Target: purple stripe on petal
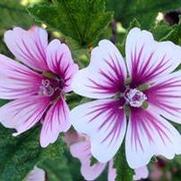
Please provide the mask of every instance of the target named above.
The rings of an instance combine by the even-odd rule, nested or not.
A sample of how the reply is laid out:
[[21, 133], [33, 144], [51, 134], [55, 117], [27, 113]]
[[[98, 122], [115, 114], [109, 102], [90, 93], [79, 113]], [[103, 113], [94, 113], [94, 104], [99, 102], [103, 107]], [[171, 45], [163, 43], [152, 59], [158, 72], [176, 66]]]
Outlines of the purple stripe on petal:
[[160, 60], [156, 60], [159, 62], [154, 65], [153, 66], [153, 62], [155, 58], [155, 52], [152, 52], [146, 56], [143, 56], [143, 53], [144, 47], [143, 45], [139, 51], [138, 52], [135, 47], [134, 54], [133, 56], [133, 51], [131, 55], [132, 59], [132, 86], [135, 87], [148, 82], [171, 67], [171, 65], [169, 65], [169, 59], [167, 59], [167, 55], [163, 55], [163, 56]]
[[148, 89], [145, 93], [147, 95], [148, 101], [149, 103], [153, 105], [159, 110], [159, 114], [161, 114], [167, 118], [171, 120], [180, 122], [181, 110], [181, 96], [180, 92], [181, 88], [181, 75], [178, 71], [178, 73], [174, 73], [167, 76], [165, 78], [159, 79], [155, 82], [153, 86]]
[[172, 159], [176, 153], [177, 154], [181, 153], [181, 147], [180, 149], [181, 140], [181, 136], [171, 124], [158, 114], [156, 109], [150, 105], [149, 105], [147, 109], [137, 108], [132, 108], [127, 130], [126, 137], [126, 156], [129, 164], [131, 168], [137, 168], [142, 166], [148, 164], [153, 155], [162, 155], [167, 158]]
[[65, 132], [69, 129], [71, 125], [69, 121], [69, 110], [68, 106], [63, 98], [62, 98], [58, 100], [52, 105], [51, 105], [42, 123], [43, 124], [40, 137], [40, 143], [42, 147], [47, 147], [50, 143], [54, 143], [56, 141], [58, 137], [60, 132]]
[[107, 140], [108, 138], [109, 140], [109, 144], [111, 144], [115, 141], [116, 141], [118, 136], [120, 133], [120, 128], [121, 128], [123, 123], [124, 122], [120, 121], [124, 119], [123, 109], [122, 108], [120, 109], [123, 105], [124, 100], [120, 100], [122, 101], [116, 101], [110, 102], [106, 104], [101, 104], [96, 106], [90, 107], [88, 108], [92, 111], [87, 112], [86, 116], [87, 115], [88, 116], [92, 115], [89, 120], [89, 122], [94, 122], [104, 113], [106, 114], [105, 118], [102, 122], [97, 128], [97, 131], [99, 131], [102, 129], [108, 131], [108, 134], [99, 141], [103, 142]]
[[93, 156], [99, 160], [101, 162], [105, 162], [109, 160], [115, 155], [121, 144], [123, 140], [126, 129], [126, 115], [124, 114], [123, 103], [124, 105], [124, 100], [114, 100], [110, 99], [108, 100], [99, 100], [84, 104], [77, 107], [72, 110], [71, 113], [70, 119], [72, 123], [72, 124], [79, 132], [84, 133], [90, 136], [91, 144], [91, 148]]
[[155, 41], [151, 33], [145, 30], [141, 31], [141, 30], [137, 28], [133, 28], [128, 34], [126, 42], [126, 60], [128, 71], [132, 80], [132, 85], [131, 83], [132, 88], [134, 88], [142, 84], [152, 84], [156, 79], [160, 78], [165, 75], [168, 75], [175, 70], [176, 67], [180, 64], [181, 56], [181, 48], [173, 43], [168, 41], [164, 42], [159, 42]]
[[[109, 66], [110, 69], [108, 70], [104, 70], [100, 68], [98, 74], [99, 72], [100, 78], [101, 76], [101, 81], [97, 81], [92, 79], [93, 78], [89, 78], [89, 80], [91, 84], [89, 85], [87, 85], [87, 87], [92, 88], [94, 93], [113, 93], [122, 92], [125, 90], [124, 83], [124, 77], [120, 66], [118, 62], [117, 65], [111, 56], [110, 54], [109, 57], [111, 61], [104, 59], [105, 63]], [[115, 56], [116, 61], [118, 61], [116, 55]]]
[[168, 136], [169, 130], [166, 126], [157, 120], [153, 115], [146, 111], [141, 108], [132, 108], [131, 111], [131, 117], [130, 119], [132, 128], [131, 139], [132, 144], [135, 145], [136, 151], [138, 148], [140, 146], [143, 152], [144, 150], [143, 144], [141, 136], [143, 131], [146, 137], [146, 138], [150, 144], [153, 144], [155, 140], [154, 141], [154, 136], [152, 133], [155, 129], [162, 140], [164, 144], [165, 143], [165, 139], [171, 141]]

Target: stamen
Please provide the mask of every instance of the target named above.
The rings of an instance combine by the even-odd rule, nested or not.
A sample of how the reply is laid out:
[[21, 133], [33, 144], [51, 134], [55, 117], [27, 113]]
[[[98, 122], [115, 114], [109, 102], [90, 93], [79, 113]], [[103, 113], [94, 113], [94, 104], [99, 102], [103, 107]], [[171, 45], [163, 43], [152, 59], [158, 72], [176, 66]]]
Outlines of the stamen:
[[57, 99], [60, 95], [62, 95], [63, 91], [62, 93], [64, 87], [64, 83], [63, 79], [62, 79], [56, 75], [55, 75], [50, 72], [43, 72], [44, 79], [43, 79], [39, 88], [39, 90], [38, 94], [44, 96], [51, 97], [52, 101], [53, 100]]
[[54, 93], [55, 91], [53, 87], [50, 82], [51, 81], [47, 79], [43, 79], [45, 80], [42, 80], [42, 83], [39, 90], [39, 95], [51, 97]]
[[147, 98], [145, 94], [139, 90], [135, 89], [129, 89], [127, 90], [126, 91], [124, 97], [126, 101], [130, 106], [135, 107], [141, 107], [146, 100], [147, 100]]

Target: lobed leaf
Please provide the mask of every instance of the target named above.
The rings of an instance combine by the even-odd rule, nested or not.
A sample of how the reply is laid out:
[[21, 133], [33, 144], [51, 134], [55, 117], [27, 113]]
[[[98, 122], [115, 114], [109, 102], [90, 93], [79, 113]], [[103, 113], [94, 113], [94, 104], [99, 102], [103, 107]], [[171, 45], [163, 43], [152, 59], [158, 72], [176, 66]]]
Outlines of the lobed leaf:
[[83, 45], [89, 46], [93, 43], [109, 24], [112, 18], [112, 12], [105, 12], [105, 0], [58, 0], [53, 3], [46, 3], [33, 6], [28, 8], [28, 10], [33, 17], [37, 20], [45, 23], [51, 27], [63, 33], [63, 34], [72, 38], [79, 42], [80, 45], [85, 46]]

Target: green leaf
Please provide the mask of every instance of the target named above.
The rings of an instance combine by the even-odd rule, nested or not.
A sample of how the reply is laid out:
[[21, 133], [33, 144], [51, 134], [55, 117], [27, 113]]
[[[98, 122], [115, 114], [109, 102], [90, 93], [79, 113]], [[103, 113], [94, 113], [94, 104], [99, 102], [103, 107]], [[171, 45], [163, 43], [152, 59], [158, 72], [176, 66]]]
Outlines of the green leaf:
[[145, 28], [150, 27], [153, 23], [155, 20], [156, 15], [157, 17], [158, 12], [164, 12], [169, 10], [176, 9], [181, 7], [181, 1], [179, 0], [161, 0], [157, 1], [151, 0], [108, 0], [108, 2], [107, 9], [115, 12], [115, 16], [116, 20], [121, 21], [125, 27], [128, 27], [130, 22], [133, 18], [137, 18], [141, 23], [144, 29]]
[[63, 152], [63, 145], [61, 141], [59, 140], [54, 144], [49, 146], [45, 149], [41, 148], [39, 144], [39, 135], [40, 131], [39, 127], [34, 128], [20, 136], [16, 137], [13, 137], [10, 129], [7, 129], [1, 126], [0, 127], [0, 151], [0, 180], [16, 181], [20, 181], [21, 180], [26, 176], [29, 171], [33, 169], [34, 165], [35, 165], [44, 161], [45, 160], [49, 159], [53, 160], [57, 158], [57, 157], [61, 157], [61, 155]]
[[110, 22], [112, 18], [112, 13], [108, 12], [105, 12], [105, 0], [58, 0], [51, 4], [41, 4], [33, 6], [28, 8], [29, 12], [34, 16], [36, 20], [40, 21], [45, 23], [51, 27], [63, 33], [63, 34], [72, 38], [79, 42], [80, 45], [85, 46], [83, 45], [89, 46], [93, 43], [104, 30]]
[[151, 30], [153, 34], [155, 39], [159, 41], [166, 41], [168, 40], [181, 45], [181, 24], [178, 24], [171, 26], [164, 22], [162, 22], [154, 26]]
[[53, 181], [61, 181], [59, 180], [65, 181], [63, 180], [68, 181], [73, 181], [69, 168], [67, 162], [67, 158], [65, 156], [61, 156], [61, 158], [54, 160], [49, 160], [51, 159], [46, 160], [41, 164], [38, 165], [39, 167], [44, 169], [46, 171], [48, 180]]
[[9, 102], [10, 101], [6, 100], [0, 99], [0, 107]]
[[2, 29], [6, 29], [10, 28], [14, 26], [21, 26], [28, 27], [32, 25], [32, 19], [28, 14], [25, 8], [21, 5], [20, 4], [20, 0], [1, 0], [0, 3], [0, 10], [1, 14], [0, 21], [0, 28]]
[[124, 142], [121, 147], [116, 156], [114, 163], [114, 167], [116, 168], [116, 173], [117, 171], [116, 181], [132, 181], [133, 179], [133, 170], [129, 167], [126, 159], [125, 151]]
[[28, 14], [25, 8], [26, 7], [21, 6], [20, 4], [20, 0], [1, 0], [0, 3], [0, 50], [1, 54], [7, 54], [5, 55], [11, 56], [11, 55], [8, 51], [8, 50], [3, 41], [3, 35], [6, 30], [16, 26], [24, 27], [25, 28], [29, 28], [32, 24], [33, 20], [32, 19]]
[[92, 155], [91, 160], [91, 166], [99, 162], [98, 161], [95, 157], [94, 157]]

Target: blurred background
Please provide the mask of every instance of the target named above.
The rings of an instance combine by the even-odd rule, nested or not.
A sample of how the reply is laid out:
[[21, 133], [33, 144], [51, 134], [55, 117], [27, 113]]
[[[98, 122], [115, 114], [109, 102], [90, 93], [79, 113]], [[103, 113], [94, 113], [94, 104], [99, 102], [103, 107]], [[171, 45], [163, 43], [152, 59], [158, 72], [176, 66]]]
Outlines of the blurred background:
[[[56, 1], [46, 0], [0, 0], [0, 53], [8, 56], [13, 57], [6, 47], [3, 41], [3, 35], [5, 31], [14, 27], [19, 26], [27, 29], [36, 24], [48, 30], [50, 39], [57, 37], [62, 41], [64, 41], [72, 48], [74, 58], [79, 64], [82, 67], [88, 64], [89, 57], [91, 49], [93, 48], [100, 39], [105, 38], [109, 39], [118, 46], [124, 55], [124, 44], [126, 35], [130, 27], [139, 26], [143, 29], [146, 29], [152, 32], [154, 36], [157, 40], [170, 40], [181, 45], [181, 27], [180, 23], [181, 7], [181, 0], [160, 0], [156, 1], [152, 0], [107, 0], [105, 6], [104, 12], [111, 12], [111, 18], [98, 36], [96, 36], [96, 41], [92, 40], [85, 36], [85, 41], [79, 41], [72, 33], [73, 29], [65, 31], [68, 25], [68, 20], [67, 22], [60, 16], [56, 23], [49, 20], [53, 19], [56, 14], [47, 11], [47, 18], [46, 15], [46, 5], [45, 9], [44, 16], [41, 16], [41, 11], [34, 11], [33, 7], [43, 6], [43, 3], [53, 3]], [[80, 173], [80, 165], [79, 161], [71, 156], [66, 146], [64, 145], [65, 149], [61, 157], [54, 160], [47, 159], [40, 165], [46, 172], [47, 179], [51, 181], [82, 181], [84, 180]], [[170, 161], [163, 158], [154, 158], [149, 165], [150, 177], [145, 180], [156, 181], [181, 181], [181, 156], [176, 156], [176, 158]], [[4, 181], [15, 180], [21, 180], [19, 176], [12, 177], [16, 168], [12, 167], [13, 161], [7, 166], [1, 166], [0, 168], [1, 174], [6, 176], [0, 176], [0, 180]], [[4, 143], [4, 140], [0, 140], [0, 151], [4, 152], [11, 143]], [[107, 168], [102, 175], [96, 181], [107, 181]], [[78, 102], [86, 100], [76, 99], [73, 98], [67, 101], [69, 101], [72, 107]], [[0, 156], [0, 164], [3, 164], [1, 157], [5, 155], [1, 153]], [[0, 104], [3, 105], [6, 101], [0, 100]], [[97, 26], [96, 32], [103, 28]], [[181, 133], [181, 126], [175, 125], [180, 131]], [[65, 16], [62, 12], [57, 11], [60, 15]], [[89, 13], [97, 13], [96, 8], [92, 12]], [[3, 136], [7, 133], [4, 129]], [[79, 2], [87, 1], [85, 0], [80, 0]], [[22, 166], [17, 164], [17, 168]], [[64, 20], [64, 26], [61, 24]], [[25, 159], [27, 162], [31, 159]], [[61, 0], [57, 1], [61, 4]], [[20, 143], [13, 144], [15, 146]], [[19, 173], [16, 169], [16, 173], [19, 174]], [[2, 131], [4, 128], [0, 127]], [[25, 174], [24, 169], [23, 172]]]

